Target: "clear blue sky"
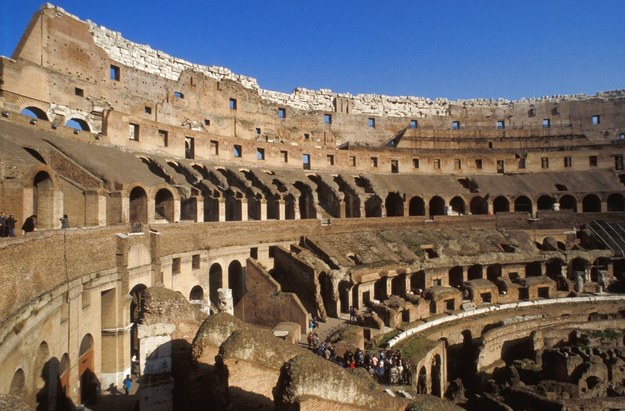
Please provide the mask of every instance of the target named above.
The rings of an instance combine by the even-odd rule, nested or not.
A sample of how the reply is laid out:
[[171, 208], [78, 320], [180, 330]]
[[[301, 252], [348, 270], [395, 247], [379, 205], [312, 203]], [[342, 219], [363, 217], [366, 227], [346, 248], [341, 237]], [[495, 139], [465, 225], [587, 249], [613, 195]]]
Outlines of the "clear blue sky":
[[[598, 91], [625, 88], [625, 0], [396, 0], [265, 0], [121, 1], [59, 0], [55, 3], [84, 20], [88, 19], [121, 33], [126, 38], [199, 64], [226, 66], [236, 73], [256, 77], [262, 88], [287, 92], [296, 87], [327, 88], [340, 92], [451, 98], [521, 98], [559, 94], [594, 93]], [[38, 0], [0, 0], [0, 55], [10, 56], [30, 18], [42, 3]]]

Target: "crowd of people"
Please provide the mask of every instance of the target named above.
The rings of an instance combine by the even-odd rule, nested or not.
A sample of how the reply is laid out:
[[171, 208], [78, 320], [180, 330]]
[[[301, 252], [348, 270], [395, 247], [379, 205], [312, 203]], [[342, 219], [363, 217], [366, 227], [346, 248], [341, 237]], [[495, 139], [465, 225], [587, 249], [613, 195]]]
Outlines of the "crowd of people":
[[[11, 213], [7, 216], [4, 211], [0, 211], [0, 237], [15, 237], [15, 229], [17, 221], [14, 213]], [[31, 215], [25, 219], [21, 227], [21, 229], [25, 235], [36, 230], [37, 228], [37, 215]], [[59, 228], [65, 229], [70, 227], [68, 217], [65, 213], [62, 218], [59, 219], [61, 227]]]
[[373, 376], [379, 383], [384, 384], [411, 385], [413, 376], [412, 366], [407, 359], [403, 358], [400, 350], [381, 350], [376, 353], [373, 353], [357, 348], [355, 352], [349, 349], [345, 351], [342, 357], [338, 356], [334, 345], [324, 341], [319, 343], [319, 337], [314, 328], [309, 333], [307, 338], [308, 346], [313, 352], [322, 357], [345, 368], [355, 369], [356, 368], [363, 368]]

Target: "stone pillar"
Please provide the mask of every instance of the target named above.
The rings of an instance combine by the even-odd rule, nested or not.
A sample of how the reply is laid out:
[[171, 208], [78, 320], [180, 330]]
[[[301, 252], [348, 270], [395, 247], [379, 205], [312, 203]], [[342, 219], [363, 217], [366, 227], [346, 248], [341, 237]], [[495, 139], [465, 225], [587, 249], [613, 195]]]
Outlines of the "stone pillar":
[[248, 221], [249, 212], [248, 207], [248, 200], [246, 197], [242, 197], [240, 201], [241, 207], [241, 221]]
[[283, 199], [279, 199], [281, 200], [278, 200], [278, 220], [285, 220], [285, 202]]
[[202, 196], [198, 196], [194, 198], [195, 203], [196, 203], [195, 207], [196, 211], [195, 220], [197, 222], [204, 222], [204, 197]]
[[155, 203], [156, 205], [155, 199], [147, 197], [147, 224], [154, 223], [156, 217], [155, 208]]
[[403, 216], [407, 217], [408, 215], [409, 217], [410, 210], [409, 205], [409, 201], [404, 201], [403, 206]]
[[225, 198], [223, 197], [219, 197], [218, 200], [218, 215], [219, 213], [218, 221], [222, 222], [226, 221], [226, 209]]
[[294, 206], [294, 219], [297, 220], [301, 219], [301, 215], [299, 205], [299, 197], [295, 199]]
[[579, 293], [584, 291], [584, 286], [585, 282], [584, 281], [585, 273], [581, 271], [576, 271], [575, 274], [575, 291]]
[[173, 389], [174, 383], [171, 373], [172, 368], [171, 335], [175, 329], [175, 325], [166, 323], [160, 323], [151, 325], [138, 325], [138, 336], [140, 343], [140, 351], [139, 366], [142, 377], [138, 395], [142, 399], [139, 403], [141, 411], [164, 411], [173, 409]]
[[107, 208], [108, 204], [106, 195], [97, 195], [97, 226], [106, 226], [108, 221], [107, 214]]
[[346, 204], [345, 199], [343, 199], [339, 201], [339, 218], [343, 218], [342, 219], [346, 218]]
[[494, 215], [494, 206], [492, 201], [488, 200], [486, 200], [487, 204], [487, 211], [488, 215]]
[[268, 214], [267, 200], [263, 198], [259, 200], [260, 206], [260, 220], [262, 221], [266, 221], [268, 218], [267, 212]]
[[218, 291], [218, 308], [217, 306], [219, 312], [225, 312], [234, 315], [234, 307], [232, 294], [232, 290], [228, 288], [219, 288]]
[[173, 221], [171, 221], [171, 223], [178, 222], [180, 222], [181, 212], [181, 206], [180, 199], [174, 199], [174, 204], [173, 217]]

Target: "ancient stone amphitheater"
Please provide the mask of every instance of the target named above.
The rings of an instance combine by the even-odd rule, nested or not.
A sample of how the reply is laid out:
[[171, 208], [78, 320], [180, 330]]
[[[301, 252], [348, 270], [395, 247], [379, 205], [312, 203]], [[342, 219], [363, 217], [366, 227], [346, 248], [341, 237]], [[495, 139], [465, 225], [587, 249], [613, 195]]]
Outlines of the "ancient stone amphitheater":
[[[129, 41], [116, 32], [78, 18], [50, 4], [35, 13], [12, 57], [0, 57], [0, 208], [17, 219], [15, 235], [0, 240], [0, 408], [65, 410], [105, 397], [128, 373], [141, 378], [130, 396], [140, 410], [201, 409], [359, 410], [363, 409], [608, 410], [625, 408], [625, 279], [625, 91], [509, 100], [462, 100], [339, 94], [326, 90], [295, 89], [290, 95], [261, 89], [255, 80], [224, 68], [197, 65]], [[313, 317], [319, 318], [321, 337], [334, 343], [340, 356], [348, 348], [402, 353], [416, 378], [402, 385], [381, 385], [362, 369], [347, 370], [306, 350], [304, 337]], [[23, 236], [20, 227], [33, 214], [38, 229]], [[65, 214], [71, 228], [60, 229]]]

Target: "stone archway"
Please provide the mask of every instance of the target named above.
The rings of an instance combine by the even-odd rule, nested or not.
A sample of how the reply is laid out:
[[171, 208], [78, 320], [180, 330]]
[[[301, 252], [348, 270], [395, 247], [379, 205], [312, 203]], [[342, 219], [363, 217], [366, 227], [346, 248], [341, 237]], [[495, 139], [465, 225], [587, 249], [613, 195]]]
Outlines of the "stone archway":
[[221, 265], [218, 263], [214, 263], [209, 270], [209, 296], [211, 305], [217, 307], [219, 302], [218, 289], [223, 288], [223, 271]]
[[86, 334], [81, 341], [79, 353], [79, 363], [80, 395], [81, 403], [95, 403], [97, 386], [96, 385], [96, 375], [94, 371], [94, 366], [95, 362], [94, 355], [94, 343], [93, 338], [90, 334]]
[[232, 291], [233, 302], [233, 306], [236, 307], [239, 302], [244, 296], [246, 291], [245, 278], [245, 270], [241, 264], [238, 260], [233, 260], [228, 267], [228, 283], [229, 287]]
[[175, 221], [174, 203], [174, 199], [173, 195], [170, 190], [164, 188], [157, 191], [155, 198], [155, 217], [154, 215], [155, 220], [164, 219], [171, 223]]
[[37, 119], [48, 121], [49, 120], [47, 115], [45, 111], [37, 107], [33, 106], [28, 106], [21, 111], [21, 114]]
[[577, 212], [577, 201], [575, 197], [571, 195], [562, 195], [564, 196], [560, 197], [559, 204], [560, 211], [567, 210], [574, 212]]
[[386, 214], [387, 217], [398, 217], [404, 215], [404, 201], [402, 197], [398, 193], [392, 192], [387, 195], [385, 202]]
[[425, 216], [425, 205], [424, 200], [420, 197], [416, 196], [411, 198], [409, 204], [409, 216]]
[[144, 189], [140, 187], [134, 187], [130, 193], [129, 200], [130, 206], [129, 215], [130, 223], [139, 223], [148, 224], [148, 206], [147, 195]]
[[380, 198], [376, 195], [371, 195], [365, 202], [365, 217], [382, 217], [382, 202]]
[[46, 171], [40, 171], [35, 176], [33, 182], [33, 209], [34, 213], [37, 217], [37, 228], [46, 229], [56, 228], [56, 221], [54, 221], [55, 195], [53, 180]]
[[15, 372], [12, 378], [9, 388], [9, 394], [17, 396], [23, 398], [26, 391], [26, 378], [23, 369], [19, 368]]
[[594, 194], [588, 194], [583, 198], [582, 203], [582, 212], [586, 213], [589, 212], [601, 212], [601, 202], [598, 196]]
[[533, 208], [531, 200], [528, 197], [524, 196], [520, 196], [515, 199], [514, 206], [514, 211], [517, 212], [526, 212], [530, 214], [530, 216], [533, 212]]
[[464, 215], [466, 212], [465, 202], [461, 197], [457, 196], [451, 199], [449, 204], [450, 206], [450, 210], [455, 214]]
[[493, 209], [494, 213], [501, 212], [509, 212], [510, 210], [510, 202], [506, 197], [502, 196], [499, 196], [494, 199], [493, 204]]
[[553, 210], [554, 206], [553, 208], [555, 202], [552, 196], [548, 195], [543, 195], [538, 198], [537, 203], [537, 209], [540, 210]]
[[470, 210], [471, 214], [479, 215], [483, 215], [488, 214], [488, 204], [487, 200], [482, 197], [476, 196], [471, 199], [470, 204]]
[[623, 195], [619, 193], [613, 193], [607, 197], [607, 211], [610, 212], [618, 212], [625, 211], [625, 205], [623, 197]]
[[438, 196], [435, 196], [430, 199], [429, 206], [430, 216], [443, 215], [445, 215], [445, 202], [442, 198]]

